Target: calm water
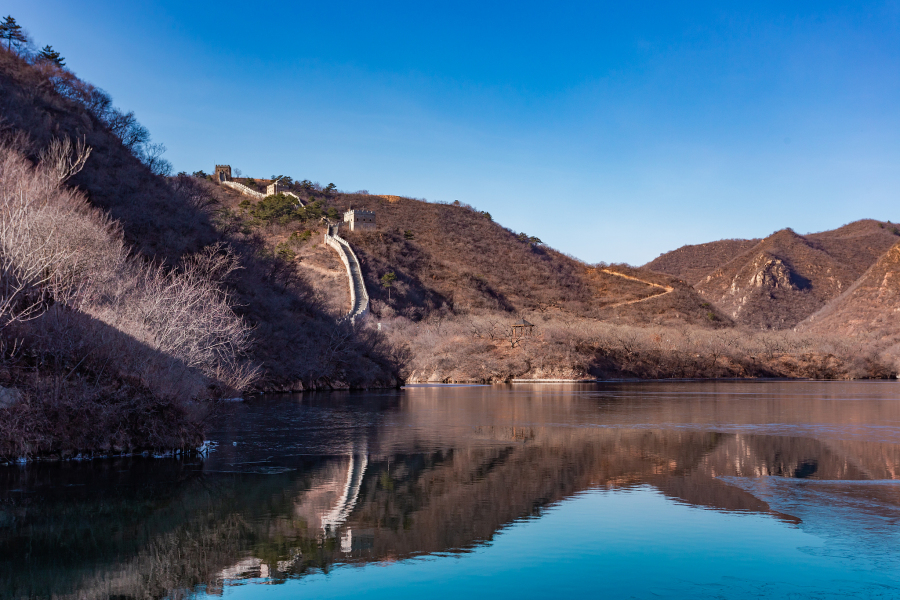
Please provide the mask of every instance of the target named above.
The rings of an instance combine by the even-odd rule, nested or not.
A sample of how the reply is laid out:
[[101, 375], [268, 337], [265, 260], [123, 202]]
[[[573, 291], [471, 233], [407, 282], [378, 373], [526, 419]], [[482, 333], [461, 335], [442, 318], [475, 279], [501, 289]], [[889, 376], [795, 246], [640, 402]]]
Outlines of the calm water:
[[210, 437], [219, 446], [205, 461], [131, 460], [0, 468], [0, 598], [428, 598], [547, 598], [564, 597], [657, 598], [900, 598], [900, 383], [709, 382], [598, 385], [594, 386], [413, 387], [397, 392], [279, 396], [242, 404], [220, 419]]

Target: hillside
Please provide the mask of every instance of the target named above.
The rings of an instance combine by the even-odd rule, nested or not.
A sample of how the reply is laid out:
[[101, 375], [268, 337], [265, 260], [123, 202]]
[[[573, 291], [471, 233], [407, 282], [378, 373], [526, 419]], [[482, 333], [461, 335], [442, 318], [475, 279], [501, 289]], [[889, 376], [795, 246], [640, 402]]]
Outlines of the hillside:
[[176, 268], [191, 254], [223, 243], [238, 262], [226, 281], [235, 309], [253, 328], [254, 343], [250, 359], [263, 367], [258, 387], [264, 389], [342, 386], [386, 385], [395, 380], [390, 360], [375, 350], [372, 342], [360, 337], [342, 342], [336, 362], [334, 352], [323, 351], [332, 335], [333, 321], [316, 300], [314, 290], [278, 256], [266, 251], [263, 239], [234, 229], [223, 215], [220, 197], [188, 176], [168, 178], [155, 175], [109, 126], [111, 101], [101, 90], [74, 77], [71, 73], [45, 66], [32, 66], [11, 53], [0, 53], [0, 111], [8, 134], [20, 133], [26, 136], [32, 157], [58, 135], [83, 140], [93, 151], [83, 170], [70, 180], [71, 185], [83, 191], [92, 205], [105, 211], [121, 226], [125, 241], [145, 258]]
[[[552, 312], [627, 322], [688, 322], [700, 325], [710, 323], [704, 300], [674, 278], [621, 265], [591, 266], [535, 241], [530, 236], [513, 232], [492, 221], [489, 216], [467, 205], [441, 204], [406, 198], [391, 202], [379, 196], [339, 195], [332, 202], [341, 212], [350, 207], [375, 211], [378, 221], [377, 232], [342, 232], [357, 249], [377, 311], [423, 318], [433, 310], [443, 307], [457, 314], [496, 310], [514, 314], [544, 314]], [[390, 297], [380, 285], [380, 277], [389, 270], [398, 276]], [[677, 294], [664, 294], [666, 287], [677, 287]], [[656, 296], [652, 302], [635, 302]]]
[[860, 276], [892, 246], [898, 241], [900, 230], [896, 224], [868, 219], [863, 219], [833, 230], [817, 233], [808, 234], [804, 237], [848, 267], [856, 276]]
[[761, 240], [730, 239], [695, 245], [687, 245], [661, 255], [642, 267], [650, 270], [675, 276], [693, 286], [713, 271], [739, 256], [757, 244]]
[[[376, 231], [342, 231], [359, 258], [371, 301], [371, 317], [403, 363], [402, 376], [408, 381], [504, 381], [514, 378], [651, 377], [739, 377], [758, 376], [848, 378], [891, 374], [893, 368], [867, 346], [841, 345], [837, 353], [830, 339], [782, 334], [771, 336], [753, 331], [783, 329], [805, 318], [853, 282], [859, 269], [880, 244], [896, 237], [876, 222], [858, 224], [808, 239], [787, 229], [757, 242], [694, 288], [673, 275], [622, 265], [587, 265], [543, 245], [531, 236], [511, 231], [493, 222], [487, 214], [464, 204], [431, 203], [411, 198], [344, 193], [305, 182], [290, 184], [306, 206], [300, 208], [289, 197], [253, 200], [207, 181], [199, 181], [214, 190], [234, 229], [264, 240], [270, 252], [287, 257], [330, 314], [338, 318], [349, 309], [349, 290], [344, 270], [334, 251], [322, 245], [323, 216], [335, 221], [349, 208], [373, 211], [378, 218]], [[534, 326], [526, 338], [516, 333], [511, 324], [523, 317]], [[827, 247], [846, 260], [857, 258], [849, 267], [827, 253]], [[395, 277], [386, 287], [382, 278], [390, 273]], [[858, 251], [859, 240], [869, 245]]]
[[801, 324], [800, 329], [812, 332], [834, 332], [853, 337], [865, 337], [880, 341], [885, 344], [896, 343], [900, 334], [900, 322], [897, 317], [900, 312], [900, 241], [879, 258], [851, 287], [821, 310], [812, 315]]
[[[350, 208], [374, 211], [377, 217], [377, 230], [369, 232], [340, 229], [359, 257], [375, 316], [391, 317], [400, 315], [417, 322], [436, 314], [459, 315], [496, 311], [508, 315], [539, 314], [562, 314], [631, 323], [677, 322], [716, 327], [729, 323], [728, 318], [717, 312], [689, 286], [671, 276], [624, 265], [589, 265], [552, 249], [531, 236], [511, 231], [494, 222], [487, 214], [464, 204], [431, 203], [423, 200], [324, 190], [319, 186], [292, 183], [290, 187], [306, 206], [298, 208], [290, 197], [271, 197], [260, 202], [201, 178], [196, 180], [229, 216], [231, 229], [264, 239], [271, 251], [293, 260], [297, 274], [310, 283], [332, 315], [338, 316], [348, 309], [348, 289], [338, 255], [322, 245], [323, 217], [339, 222], [345, 210]], [[388, 291], [381, 279], [388, 271], [396, 276]]]
[[119, 452], [144, 448], [193, 448], [202, 441], [205, 421], [218, 400], [257, 390], [387, 386], [397, 385], [397, 365], [388, 346], [367, 328], [354, 333], [337, 327], [312, 288], [283, 257], [269, 251], [260, 236], [233, 228], [216, 195], [190, 175], [167, 176], [168, 167], [133, 114], [116, 109], [106, 93], [52, 63], [34, 62], [6, 50], [0, 51], [0, 187], [4, 230], [0, 240], [0, 273], [4, 285], [0, 306], [0, 457], [40, 454], [71, 455], [80, 452]]
[[762, 240], [724, 240], [696, 246], [687, 246], [659, 257], [644, 267], [688, 278], [703, 297], [722, 310], [738, 323], [760, 329], [784, 329], [793, 327], [844, 291], [896, 241], [898, 234], [895, 226], [872, 220], [861, 220], [834, 230], [802, 236], [788, 229], [777, 232]]

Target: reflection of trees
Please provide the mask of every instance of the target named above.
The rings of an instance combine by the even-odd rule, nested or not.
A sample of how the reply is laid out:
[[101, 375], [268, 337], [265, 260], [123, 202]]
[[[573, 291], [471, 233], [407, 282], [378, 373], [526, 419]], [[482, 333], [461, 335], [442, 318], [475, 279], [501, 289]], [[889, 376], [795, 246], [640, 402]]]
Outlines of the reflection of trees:
[[[497, 426], [469, 425], [464, 416], [474, 409], [464, 406], [455, 414], [430, 404], [425, 411], [408, 406], [403, 427], [368, 433], [374, 441], [366, 448], [355, 442], [346, 446], [347, 455], [296, 459], [291, 470], [262, 470], [256, 473], [205, 473], [195, 465], [156, 461], [84, 466], [39, 466], [35, 469], [4, 471], [4, 489], [37, 489], [36, 493], [12, 495], [0, 512], [0, 597], [50, 596], [64, 597], [122, 595], [136, 598], [177, 597], [199, 585], [213, 592], [228, 578], [263, 576], [278, 580], [328, 568], [337, 563], [399, 559], [423, 553], [461, 551], [491, 539], [497, 531], [519, 519], [537, 516], [546, 507], [589, 488], [623, 488], [650, 484], [676, 500], [712, 509], [770, 512], [768, 504], [743, 489], [726, 483], [719, 476], [755, 477], [766, 475], [820, 479], [875, 479], [895, 477], [900, 451], [895, 444], [750, 434], [632, 427], [561, 427], [553, 423], [573, 423], [572, 403], [547, 402], [527, 406], [491, 405], [490, 411], [520, 411], [496, 416]], [[58, 491], [67, 481], [83, 485], [77, 497]], [[415, 431], [441, 431], [430, 443], [415, 438]], [[895, 490], [881, 495], [880, 500], [900, 506]], [[51, 483], [55, 486], [46, 494], [38, 491]]]

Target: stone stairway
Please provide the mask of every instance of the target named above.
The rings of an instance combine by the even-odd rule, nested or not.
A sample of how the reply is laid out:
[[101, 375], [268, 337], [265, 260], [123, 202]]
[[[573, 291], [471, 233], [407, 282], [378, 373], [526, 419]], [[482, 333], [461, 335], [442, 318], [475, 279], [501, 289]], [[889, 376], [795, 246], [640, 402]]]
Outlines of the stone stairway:
[[356, 320], [367, 314], [369, 307], [369, 297], [367, 293], [359, 262], [348, 242], [339, 236], [337, 225], [329, 225], [324, 237], [325, 243], [337, 251], [348, 273], [351, 301], [351, 309], [345, 316], [340, 319], [339, 324], [349, 320], [351, 324], [355, 324]]

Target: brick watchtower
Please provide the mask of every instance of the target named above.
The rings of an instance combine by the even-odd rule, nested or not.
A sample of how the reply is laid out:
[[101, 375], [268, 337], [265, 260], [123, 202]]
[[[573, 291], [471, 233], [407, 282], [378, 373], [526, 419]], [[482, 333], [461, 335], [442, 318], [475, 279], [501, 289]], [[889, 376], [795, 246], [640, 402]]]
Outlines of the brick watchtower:
[[351, 231], [360, 230], [372, 230], [376, 229], [376, 222], [375, 213], [371, 211], [359, 210], [350, 209], [344, 213], [343, 221], [348, 224]]
[[219, 182], [228, 181], [232, 180], [232, 173], [230, 165], [215, 165], [214, 175], [214, 179]]

